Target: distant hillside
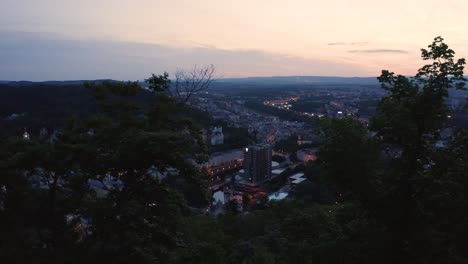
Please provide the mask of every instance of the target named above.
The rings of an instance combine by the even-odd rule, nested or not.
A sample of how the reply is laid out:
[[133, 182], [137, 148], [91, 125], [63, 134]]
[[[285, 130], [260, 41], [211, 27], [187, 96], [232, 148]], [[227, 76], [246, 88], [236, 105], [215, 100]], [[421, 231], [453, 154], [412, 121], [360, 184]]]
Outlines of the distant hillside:
[[46, 81], [42, 82], [22, 81], [14, 81], [0, 80], [0, 84], [6, 84], [10, 86], [20, 86], [39, 85], [62, 86], [72, 86], [81, 85], [85, 82], [88, 81], [97, 82], [99, 83], [105, 81], [114, 81], [116, 80], [105, 79], [102, 79], [98, 80], [79, 80], [59, 81]]
[[340, 84], [352, 84], [375, 85], [379, 84], [376, 77], [340, 77], [318, 76], [274, 76], [270, 77], [259, 77], [237, 78], [230, 78], [220, 79], [216, 82], [242, 83], [260, 83], [283, 84], [333, 84], [331, 83]]

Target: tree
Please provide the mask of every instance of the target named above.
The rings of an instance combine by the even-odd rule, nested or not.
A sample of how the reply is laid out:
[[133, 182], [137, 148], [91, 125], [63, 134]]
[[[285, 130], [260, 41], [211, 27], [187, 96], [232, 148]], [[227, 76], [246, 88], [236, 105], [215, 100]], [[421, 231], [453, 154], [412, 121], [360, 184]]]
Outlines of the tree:
[[149, 85], [149, 89], [153, 91], [154, 92], [164, 93], [168, 93], [170, 92], [170, 88], [171, 82], [169, 78], [169, 74], [166, 72], [164, 72], [163, 75], [159, 75], [151, 74], [153, 75], [149, 78], [145, 80]]
[[320, 122], [320, 128], [325, 137], [325, 142], [320, 148], [318, 154], [318, 160], [321, 172], [319, 180], [326, 184], [332, 183], [337, 192], [342, 198], [351, 196], [355, 199], [359, 199], [363, 201], [371, 201], [374, 195], [376, 186], [374, 185], [373, 178], [377, 172], [377, 166], [379, 159], [379, 149], [374, 139], [369, 138], [366, 128], [356, 121], [348, 118], [342, 119], [322, 119]]
[[247, 207], [248, 207], [251, 200], [249, 194], [245, 192], [242, 196], [242, 204], [245, 211]]
[[393, 263], [466, 263], [465, 247], [460, 244], [460, 240], [466, 237], [466, 232], [459, 232], [466, 228], [468, 197], [466, 193], [466, 173], [460, 173], [464, 167], [465, 160], [464, 149], [468, 142], [461, 132], [448, 139], [448, 148], [437, 148], [435, 142], [442, 140], [440, 132], [446, 125], [448, 111], [445, 102], [449, 89], [464, 89], [465, 81], [463, 75], [464, 59], [454, 60], [454, 51], [448, 48], [441, 37], [437, 37], [431, 45], [421, 51], [423, 60], [433, 61], [419, 69], [415, 77], [410, 78], [385, 70], [379, 78], [383, 89], [388, 90], [388, 96], [383, 97], [378, 105], [378, 115], [371, 120], [370, 129], [373, 133], [368, 133], [365, 128], [351, 120], [326, 120], [320, 125], [327, 140], [318, 153], [321, 176], [344, 196], [343, 204], [357, 208], [359, 214], [368, 225], [365, 236], [360, 237], [370, 243], [366, 247], [366, 252], [373, 251], [377, 254], [369, 254], [366, 262]]
[[[436, 242], [437, 238], [433, 237], [434, 232], [440, 232], [436, 223], [444, 219], [430, 217], [434, 212], [426, 202], [438, 194], [429, 191], [430, 187], [436, 185], [443, 189], [451, 186], [439, 186], [438, 182], [446, 172], [440, 171], [434, 175], [434, 170], [438, 165], [435, 157], [439, 155], [440, 150], [434, 147], [436, 141], [441, 140], [439, 131], [445, 128], [448, 112], [445, 102], [449, 88], [464, 89], [465, 81], [463, 74], [465, 59], [454, 60], [455, 52], [448, 48], [441, 37], [437, 37], [431, 45], [421, 51], [423, 60], [432, 60], [432, 63], [426, 65], [419, 69], [415, 77], [410, 79], [384, 70], [379, 78], [383, 88], [389, 92], [389, 96], [383, 98], [378, 107], [379, 114], [371, 121], [371, 129], [377, 132], [377, 137], [385, 149], [389, 150], [390, 165], [382, 181], [387, 188], [384, 201], [387, 205], [386, 212], [381, 212], [381, 217], [386, 219], [389, 230], [398, 243], [406, 246], [395, 249], [399, 251], [395, 256], [396, 261], [407, 260], [419, 254], [419, 259], [430, 247], [448, 259], [454, 259], [453, 253], [449, 248], [450, 240]], [[456, 184], [463, 186], [461, 179], [457, 179]], [[457, 203], [457, 200], [447, 201], [449, 203]]]
[[214, 80], [215, 69], [214, 65], [211, 65], [203, 67], [198, 67], [196, 64], [191, 70], [187, 70], [179, 69], [175, 74], [174, 92], [174, 96], [183, 103], [187, 103], [194, 94], [207, 90], [210, 86]]
[[196, 165], [205, 160], [205, 148], [199, 127], [190, 119], [190, 108], [172, 98], [168, 92], [169, 80], [166, 74], [158, 77], [153, 75], [150, 87], [156, 93], [146, 93], [153, 103], [148, 106], [140, 104], [134, 98], [144, 92], [137, 82], [115, 82], [85, 83], [86, 88], [93, 94], [98, 106], [98, 113], [89, 118], [71, 120], [62, 129], [57, 141], [53, 145], [41, 142], [18, 140], [4, 140], [0, 149], [1, 222], [6, 242], [0, 243], [1, 255], [4, 259], [22, 262], [33, 261], [54, 263], [73, 262], [93, 262], [98, 261], [118, 263], [134, 262], [139, 263], [168, 262], [174, 259], [174, 252], [184, 244], [184, 218], [190, 214], [184, 196], [188, 188], [193, 196], [198, 194], [200, 203], [207, 205], [208, 197], [204, 183]]
[[274, 148], [277, 152], [278, 151], [285, 153], [295, 153], [299, 148], [299, 146], [297, 142], [297, 135], [292, 135], [288, 137], [288, 138], [280, 140], [275, 143]]

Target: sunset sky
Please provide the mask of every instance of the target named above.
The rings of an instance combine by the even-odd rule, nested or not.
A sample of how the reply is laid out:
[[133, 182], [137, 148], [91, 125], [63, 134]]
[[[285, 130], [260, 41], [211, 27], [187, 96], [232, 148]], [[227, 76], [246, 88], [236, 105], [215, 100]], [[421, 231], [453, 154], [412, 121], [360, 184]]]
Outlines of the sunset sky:
[[0, 0], [0, 80], [60, 80], [110, 78], [122, 80], [141, 80], [152, 73], [173, 72], [178, 68], [186, 68], [195, 65], [215, 64], [219, 76], [224, 77], [291, 75], [357, 76], [377, 76], [381, 69], [388, 69], [403, 74], [413, 74], [423, 62], [419, 58], [419, 49], [428, 45], [434, 37], [441, 35], [460, 57], [468, 57], [468, 1], [464, 0], [325, 0], [166, 0]]

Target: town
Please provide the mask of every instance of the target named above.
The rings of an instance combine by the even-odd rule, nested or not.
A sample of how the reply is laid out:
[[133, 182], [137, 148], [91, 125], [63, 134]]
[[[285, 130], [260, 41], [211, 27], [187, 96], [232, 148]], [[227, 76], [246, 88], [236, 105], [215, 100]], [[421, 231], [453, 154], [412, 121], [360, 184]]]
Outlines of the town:
[[[234, 208], [238, 211], [248, 211], [270, 202], [286, 199], [293, 199], [304, 188], [309, 188], [308, 193], [312, 191], [315, 174], [306, 172], [306, 167], [314, 162], [323, 139], [317, 131], [315, 123], [322, 118], [351, 118], [367, 126], [371, 117], [375, 114], [378, 100], [386, 93], [375, 84], [340, 84], [338, 85], [311, 88], [302, 86], [280, 90], [268, 89], [262, 95], [241, 91], [234, 92], [221, 89], [211, 89], [195, 96], [192, 106], [208, 113], [215, 120], [222, 120], [225, 126], [215, 126], [204, 131], [207, 141], [215, 151], [210, 154], [209, 161], [202, 166], [209, 174], [210, 189], [213, 194], [213, 204], [206, 210], [211, 214], [223, 213], [228, 208]], [[227, 127], [244, 128], [254, 137], [250, 144], [238, 145], [233, 148], [222, 147], [230, 134], [223, 132]], [[449, 98], [449, 105], [452, 112], [460, 112], [460, 116], [467, 115], [463, 110], [464, 100], [457, 95]]]
[[[270, 90], [266, 94], [273, 94], [268, 96], [239, 92], [234, 94], [230, 91], [226, 92], [221, 89], [212, 89], [195, 97], [192, 106], [207, 112], [216, 120], [222, 120], [226, 127], [244, 128], [255, 138], [247, 145], [238, 145], [234, 148], [228, 149], [220, 147], [230, 135], [224, 133], [222, 126], [213, 127], [204, 133], [208, 143], [220, 150], [210, 154], [209, 160], [204, 166], [209, 176], [210, 188], [213, 194], [213, 204], [206, 210], [211, 214], [219, 214], [230, 208], [241, 212], [262, 206], [266, 203], [286, 199], [293, 199], [299, 190], [314, 187], [311, 181], [317, 175], [306, 173], [306, 167], [310, 161], [314, 161], [323, 138], [314, 131], [316, 120], [325, 117], [335, 118], [352, 117], [366, 125], [375, 108], [377, 100], [384, 95], [376, 86], [364, 87], [355, 87], [351, 84], [351, 88], [305, 88], [298, 92], [296, 89], [285, 89], [280, 92]], [[298, 121], [290, 118], [293, 114], [302, 117]], [[276, 109], [282, 112], [268, 112], [269, 108]]]

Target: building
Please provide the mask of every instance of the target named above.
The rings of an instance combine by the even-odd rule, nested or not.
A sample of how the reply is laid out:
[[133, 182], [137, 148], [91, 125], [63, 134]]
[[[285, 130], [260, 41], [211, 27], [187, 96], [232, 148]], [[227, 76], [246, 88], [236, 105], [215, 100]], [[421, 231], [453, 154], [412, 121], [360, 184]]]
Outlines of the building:
[[298, 159], [299, 160], [306, 163], [309, 161], [315, 161], [317, 158], [316, 154], [318, 150], [318, 148], [308, 148], [306, 149], [302, 149], [297, 151], [296, 155]]
[[324, 137], [322, 136], [307, 134], [305, 135], [299, 135], [297, 140], [297, 144], [299, 145], [312, 144], [319, 144], [324, 142]]
[[276, 169], [280, 168], [280, 163], [275, 161], [272, 161], [271, 163], [272, 169]]
[[205, 166], [207, 169], [209, 175], [217, 175], [225, 173], [234, 170], [238, 170], [242, 168], [243, 160], [243, 153], [241, 149], [236, 149], [228, 151], [215, 153], [210, 156], [209, 160]]
[[289, 177], [289, 179], [291, 187], [296, 187], [301, 183], [307, 180], [305, 177], [304, 173], [297, 173]]
[[268, 196], [268, 200], [271, 201], [277, 201], [284, 200], [288, 195], [288, 193], [286, 192], [278, 192], [274, 193]]
[[24, 129], [23, 138], [25, 140], [30, 140], [30, 136], [26, 129], [27, 128]]
[[211, 144], [212, 145], [220, 145], [224, 144], [224, 136], [222, 127], [215, 127], [212, 129]]
[[218, 191], [213, 194], [213, 205], [215, 205], [219, 203], [222, 205], [225, 205], [226, 201], [225, 203], [225, 195], [223, 191]]
[[277, 168], [279, 169], [274, 169], [272, 170], [272, 174], [275, 176], [279, 175], [285, 171], [287, 169], [285, 168]]
[[244, 167], [246, 179], [247, 179], [251, 182], [260, 182], [271, 177], [272, 165], [272, 147], [268, 144], [257, 144], [257, 145], [245, 148], [244, 153]]

